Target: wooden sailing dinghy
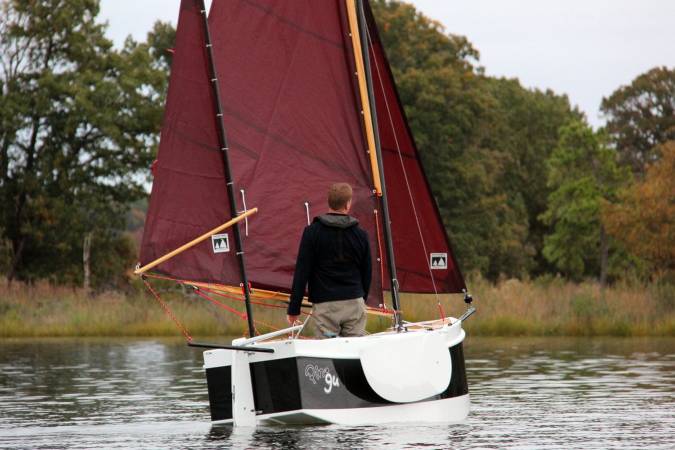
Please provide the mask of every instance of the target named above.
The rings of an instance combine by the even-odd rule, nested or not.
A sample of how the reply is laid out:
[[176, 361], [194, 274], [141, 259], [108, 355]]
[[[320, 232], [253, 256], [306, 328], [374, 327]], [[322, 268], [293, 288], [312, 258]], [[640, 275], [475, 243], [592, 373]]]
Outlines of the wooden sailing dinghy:
[[[419, 324], [407, 324], [400, 315], [399, 292], [454, 293], [467, 292], [419, 158], [367, 0], [214, 0], [208, 13], [202, 0], [182, 0], [161, 140], [141, 251], [141, 274], [171, 279], [194, 288], [201, 297], [240, 295], [247, 309], [235, 312], [248, 321], [249, 336], [204, 352], [212, 421], [254, 426], [257, 422], [366, 424], [402, 421], [462, 421], [470, 411], [462, 346], [465, 335], [461, 319], [446, 317]], [[369, 233], [373, 258], [373, 281], [367, 303], [378, 313], [392, 312], [392, 330], [359, 338], [309, 339], [301, 335], [302, 325], [258, 336], [251, 304], [288, 298], [300, 235], [313, 216], [324, 213], [326, 188], [334, 181], [346, 181], [354, 187], [352, 214]]]

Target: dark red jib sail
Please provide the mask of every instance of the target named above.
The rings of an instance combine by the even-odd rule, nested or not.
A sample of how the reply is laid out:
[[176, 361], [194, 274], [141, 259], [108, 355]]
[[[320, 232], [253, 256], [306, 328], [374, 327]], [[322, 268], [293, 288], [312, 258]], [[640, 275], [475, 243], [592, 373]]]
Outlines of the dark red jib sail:
[[448, 238], [422, 166], [394, 81], [369, 3], [364, 1], [368, 34], [370, 63], [384, 170], [388, 193], [397, 275], [401, 291], [430, 293], [435, 292], [456, 293], [465, 288], [465, 283], [450, 246]]
[[[289, 291], [300, 237], [309, 219], [326, 211], [326, 192], [331, 182], [348, 181], [354, 188], [353, 214], [370, 235], [373, 259], [381, 258], [375, 212], [379, 199], [373, 195], [373, 179], [365, 140], [345, 0], [234, 0], [214, 2], [208, 17], [229, 145], [229, 153], [238, 199], [237, 210], [255, 207], [260, 211], [249, 219], [247, 230], [241, 225], [247, 273], [253, 287]], [[217, 137], [215, 112], [204, 45], [204, 32], [197, 0], [182, 0], [174, 57], [156, 172], [141, 252], [141, 264], [147, 263], [230, 219], [223, 167], [223, 157]], [[390, 193], [395, 249], [403, 291], [434, 292], [429, 274], [433, 274], [438, 292], [457, 292], [464, 286], [456, 266], [397, 100], [388, 99], [395, 111], [394, 129], [402, 122], [408, 178], [427, 249], [420, 249], [420, 236], [401, 176], [400, 163], [385, 151], [384, 166]], [[177, 278], [238, 285], [241, 280], [231, 230], [224, 239], [229, 246], [216, 248], [220, 241], [211, 239], [158, 266], [159, 271]], [[381, 264], [375, 259], [369, 303], [376, 304], [382, 300]], [[392, 127], [387, 128], [377, 99], [383, 146], [395, 149], [390, 138]], [[430, 272], [430, 252], [447, 255], [446, 263]], [[389, 84], [389, 92], [396, 97], [391, 78], [383, 77], [381, 82]]]

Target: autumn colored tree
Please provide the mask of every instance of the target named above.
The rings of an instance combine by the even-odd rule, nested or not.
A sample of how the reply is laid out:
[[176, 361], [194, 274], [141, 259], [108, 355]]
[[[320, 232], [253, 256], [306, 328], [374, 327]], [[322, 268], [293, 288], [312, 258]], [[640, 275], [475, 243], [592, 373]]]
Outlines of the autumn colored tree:
[[621, 158], [622, 163], [630, 165], [634, 173], [639, 177], [644, 176], [646, 167], [659, 159], [659, 145], [671, 140], [675, 140], [675, 69], [664, 67], [656, 67], [637, 77], [630, 85], [619, 88], [610, 96], [602, 100], [601, 109], [607, 119], [607, 130]]
[[603, 206], [603, 222], [609, 234], [624, 244], [628, 250], [648, 262], [655, 275], [675, 274], [675, 141], [668, 141], [657, 150], [662, 154], [659, 160], [647, 166], [645, 178], [622, 191], [615, 202], [606, 202]]

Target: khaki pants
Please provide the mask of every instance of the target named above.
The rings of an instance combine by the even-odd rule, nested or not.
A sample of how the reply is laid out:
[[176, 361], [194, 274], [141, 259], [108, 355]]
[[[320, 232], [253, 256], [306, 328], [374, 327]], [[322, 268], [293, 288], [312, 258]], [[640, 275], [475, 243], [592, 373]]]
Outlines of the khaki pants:
[[365, 335], [366, 315], [366, 309], [364, 299], [362, 298], [348, 300], [330, 301], [314, 304], [312, 310], [312, 320], [316, 328], [315, 333], [318, 338], [329, 338], [338, 336], [345, 337], [356, 337]]

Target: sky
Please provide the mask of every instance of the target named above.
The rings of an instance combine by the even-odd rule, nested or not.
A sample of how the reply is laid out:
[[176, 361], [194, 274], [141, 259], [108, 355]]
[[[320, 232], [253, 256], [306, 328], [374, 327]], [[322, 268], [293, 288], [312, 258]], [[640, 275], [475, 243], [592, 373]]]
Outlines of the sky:
[[[604, 122], [599, 111], [601, 100], [622, 85], [627, 85], [637, 76], [655, 66], [675, 67], [675, 0], [418, 0], [409, 0], [420, 12], [444, 25], [447, 32], [466, 36], [480, 54], [480, 63], [488, 75], [518, 79], [526, 88], [551, 89], [559, 94], [567, 94], [571, 102], [583, 111], [592, 125], [601, 126]], [[156, 20], [176, 22], [180, 0], [101, 0], [101, 19], [109, 23], [108, 35], [119, 46], [129, 34], [142, 41]]]

